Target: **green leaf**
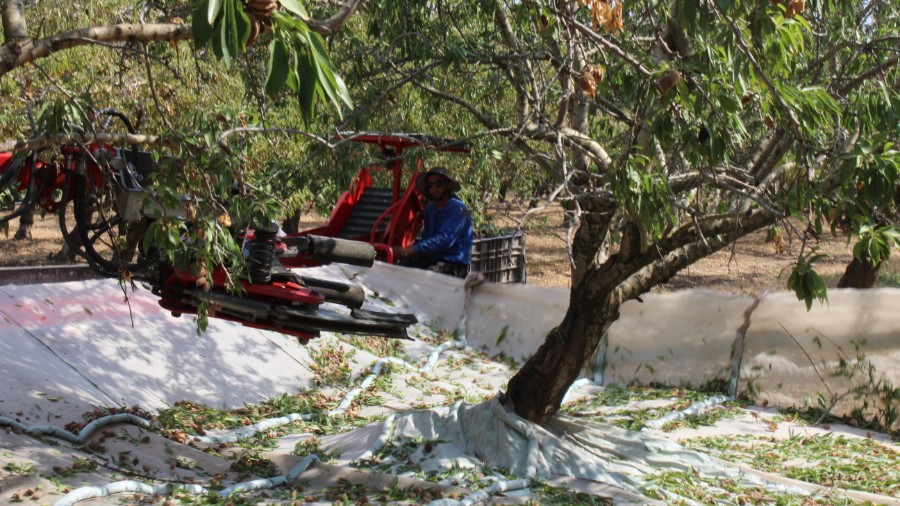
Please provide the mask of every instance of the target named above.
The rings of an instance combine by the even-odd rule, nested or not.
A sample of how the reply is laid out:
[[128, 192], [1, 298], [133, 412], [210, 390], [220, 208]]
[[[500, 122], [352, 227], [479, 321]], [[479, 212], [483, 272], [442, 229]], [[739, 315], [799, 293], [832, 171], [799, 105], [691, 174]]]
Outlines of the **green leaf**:
[[213, 26], [213, 35], [211, 38], [211, 43], [214, 55], [219, 59], [222, 59], [224, 56], [224, 49], [222, 43], [223, 39], [222, 32], [224, 24], [221, 17], [220, 17]]
[[298, 73], [299, 63], [299, 54], [295, 51], [293, 52], [289, 51], [289, 47], [286, 40], [285, 42], [286, 48], [288, 51], [288, 64], [286, 82], [287, 88], [293, 92], [297, 93], [299, 92], [300, 82]]
[[237, 11], [242, 9], [236, 4], [237, 0], [225, 0], [227, 3], [226, 16], [227, 14], [227, 25], [225, 42], [230, 56], [235, 57], [239, 54], [240, 42], [240, 38], [237, 21]]
[[338, 73], [332, 73], [332, 76], [335, 82], [338, 93], [338, 95], [344, 103], [348, 108], [352, 108], [353, 106], [349, 91], [345, 83]]
[[242, 7], [234, 6], [233, 10], [235, 13], [235, 18], [236, 34], [238, 45], [238, 51], [245, 51], [252, 31], [250, 20]]
[[330, 66], [330, 61], [323, 47], [317, 43], [322, 38], [317, 34], [310, 32], [307, 36], [310, 59], [319, 83], [321, 85], [328, 97], [336, 107], [339, 107], [339, 99], [337, 95], [336, 85], [334, 83]]
[[214, 33], [213, 28], [209, 22], [207, 22], [206, 13], [207, 9], [205, 3], [201, 1], [196, 3], [196, 7], [192, 17], [192, 33], [195, 45], [195, 47], [200, 48], [204, 47], [212, 37]]
[[272, 14], [272, 20], [275, 25], [285, 30], [295, 33], [304, 37], [309, 30], [308, 27], [304, 21], [276, 10]]
[[271, 96], [276, 95], [282, 91], [287, 81], [288, 76], [290, 69], [290, 55], [287, 47], [283, 39], [278, 37], [269, 45], [270, 57], [268, 62], [267, 77], [265, 87], [266, 93]]
[[823, 302], [827, 302], [827, 289], [825, 284], [821, 277], [813, 270], [812, 266], [816, 261], [828, 257], [826, 255], [813, 252], [800, 258], [794, 266], [788, 280], [788, 288], [793, 289], [798, 299], [804, 301], [808, 311], [810, 310], [814, 299]]
[[209, 308], [209, 302], [203, 302], [198, 306], [197, 317], [197, 335], [199, 336], [207, 330], [209, 322], [209, 316], [208, 312]]
[[206, 20], [209, 25], [213, 25], [217, 18], [221, 9], [224, 0], [208, 0], [208, 4], [207, 15]]
[[178, 245], [180, 242], [180, 236], [177, 229], [173, 227], [169, 227], [166, 231], [166, 239], [168, 244], [172, 246]]
[[876, 82], [882, 95], [882, 99], [883, 99], [885, 103], [891, 103], [890, 97], [890, 93], [885, 84], [885, 83], [880, 80], [876, 80]]
[[297, 0], [279, 0], [280, 5], [284, 7], [287, 10], [295, 14], [304, 20], [309, 19], [309, 15], [304, 6]]
[[296, 74], [298, 82], [298, 99], [302, 117], [306, 125], [311, 124], [315, 111], [315, 100], [317, 88], [316, 70], [310, 53], [305, 46], [299, 39], [295, 45], [298, 63]]
[[310, 31], [307, 35], [311, 52], [314, 58], [319, 79], [319, 83], [334, 105], [342, 118], [340, 101], [352, 108], [352, 102], [350, 98], [348, 90], [343, 82], [336, 74], [332, 63], [324, 46], [324, 42], [321, 36], [314, 32]]
[[497, 339], [495, 345], [498, 346], [506, 340], [508, 334], [509, 326], [507, 323], [501, 330], [500, 334]]
[[141, 240], [142, 249], [145, 251], [150, 251], [159, 240], [158, 239], [160, 235], [159, 221], [155, 221], [148, 227], [147, 231], [144, 235]]

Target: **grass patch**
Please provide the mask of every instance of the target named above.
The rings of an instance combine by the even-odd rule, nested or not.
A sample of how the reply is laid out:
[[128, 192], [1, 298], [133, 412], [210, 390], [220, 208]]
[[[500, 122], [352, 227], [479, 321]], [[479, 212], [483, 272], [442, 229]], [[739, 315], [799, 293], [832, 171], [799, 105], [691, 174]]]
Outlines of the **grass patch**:
[[815, 497], [787, 494], [774, 495], [763, 487], [746, 485], [732, 479], [701, 476], [693, 471], [668, 471], [655, 474], [641, 489], [642, 493], [648, 497], [664, 501], [668, 504], [776, 504], [780, 506], [806, 506], [815, 504], [843, 506], [857, 504], [848, 498], [835, 495], [825, 497]]
[[255, 453], [244, 453], [231, 463], [230, 470], [240, 473], [240, 479], [247, 479], [251, 476], [265, 477], [269, 478], [281, 475], [282, 474], [277, 465], [270, 460]]
[[319, 413], [327, 410], [337, 401], [315, 389], [294, 394], [284, 394], [264, 400], [260, 403], [231, 410], [220, 409], [189, 401], [178, 401], [172, 407], [160, 410], [157, 420], [166, 431], [178, 431], [201, 435], [210, 430], [221, 430], [242, 427], [270, 418], [296, 413]]
[[317, 437], [313, 436], [296, 443], [293, 454], [298, 456], [305, 457], [311, 455], [315, 455], [321, 462], [326, 463], [331, 461], [340, 456], [332, 452], [326, 452], [320, 448], [320, 441]]
[[408, 358], [403, 348], [403, 341], [396, 339], [389, 339], [378, 337], [357, 336], [342, 336], [342, 340], [354, 347], [368, 352], [380, 358], [390, 357], [397, 358], [408, 362]]
[[536, 497], [530, 500], [525, 504], [532, 505], [552, 505], [605, 506], [615, 504], [611, 498], [596, 496], [563, 488], [555, 487], [533, 480], [530, 487], [532, 492]]
[[837, 487], [863, 491], [895, 497], [900, 496], [900, 453], [889, 449], [869, 439], [848, 437], [843, 435], [825, 434], [816, 436], [797, 435], [784, 440], [746, 435], [691, 439], [688, 444], [692, 448], [708, 451], [723, 459], [748, 464], [758, 470], [775, 473], [791, 478], [830, 487]]
[[779, 421], [788, 421], [801, 425], [812, 426], [817, 424], [827, 429], [832, 424], [843, 424], [852, 427], [880, 432], [889, 436], [895, 441], [900, 440], [900, 430], [885, 426], [878, 419], [864, 413], [858, 408], [853, 410], [846, 416], [839, 416], [829, 413], [824, 413], [820, 408], [809, 407], [799, 408], [789, 407], [784, 409], [772, 420]]
[[900, 262], [888, 263], [880, 270], [875, 282], [874, 287], [879, 288], [900, 288]]
[[[562, 412], [580, 418], [603, 423], [608, 423], [629, 430], [640, 430], [646, 427], [647, 422], [660, 418], [671, 412], [684, 409], [696, 402], [704, 401], [713, 396], [707, 393], [677, 387], [665, 388], [638, 387], [634, 386], [624, 387], [610, 386], [589, 396], [570, 403], [563, 407]], [[738, 417], [742, 412], [741, 404], [737, 402], [726, 402], [694, 415], [689, 415], [665, 425], [662, 430], [671, 431], [686, 427], [694, 427], [714, 424], [722, 419]], [[602, 409], [613, 407], [624, 407], [629, 403], [666, 399], [672, 400], [668, 405], [642, 408], [636, 407], [616, 410]]]

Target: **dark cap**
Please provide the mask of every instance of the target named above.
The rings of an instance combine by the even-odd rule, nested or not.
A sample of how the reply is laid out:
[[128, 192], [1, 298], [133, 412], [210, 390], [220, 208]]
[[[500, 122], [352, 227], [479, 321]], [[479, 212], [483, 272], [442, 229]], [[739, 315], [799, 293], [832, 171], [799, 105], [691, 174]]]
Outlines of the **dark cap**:
[[444, 167], [433, 167], [424, 174], [420, 174], [416, 181], [416, 184], [419, 190], [427, 195], [426, 188], [426, 182], [429, 175], [435, 174], [444, 177], [447, 181], [451, 191], [455, 192], [459, 191], [461, 187], [459, 182], [452, 178]]

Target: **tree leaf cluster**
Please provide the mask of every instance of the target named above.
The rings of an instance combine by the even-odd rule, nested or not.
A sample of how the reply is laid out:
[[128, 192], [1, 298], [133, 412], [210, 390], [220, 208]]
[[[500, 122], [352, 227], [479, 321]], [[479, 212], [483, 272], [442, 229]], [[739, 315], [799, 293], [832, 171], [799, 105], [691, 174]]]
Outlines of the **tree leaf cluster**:
[[[326, 50], [323, 38], [311, 30], [303, 20], [308, 14], [301, 4], [295, 0], [278, 0], [287, 12], [273, 11], [271, 19], [273, 35], [270, 44], [265, 89], [270, 96], [276, 96], [286, 88], [291, 90], [297, 97], [302, 117], [306, 126], [311, 126], [317, 111], [317, 103], [328, 101], [335, 107], [340, 116], [343, 107], [353, 106], [346, 84], [337, 72]], [[254, 28], [240, 0], [197, 0], [192, 19], [192, 29], [196, 46], [200, 48], [210, 45], [215, 56], [230, 67], [237, 56], [247, 50]]]

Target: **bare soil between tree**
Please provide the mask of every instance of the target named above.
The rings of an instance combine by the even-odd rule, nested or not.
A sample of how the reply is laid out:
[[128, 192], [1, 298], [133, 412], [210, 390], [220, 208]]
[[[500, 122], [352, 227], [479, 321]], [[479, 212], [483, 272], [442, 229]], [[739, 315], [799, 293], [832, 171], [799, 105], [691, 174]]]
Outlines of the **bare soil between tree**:
[[[767, 289], [778, 290], [786, 289], [786, 282], [792, 266], [801, 252], [802, 242], [797, 229], [787, 230], [782, 226], [783, 241], [779, 249], [774, 241], [767, 240], [767, 231], [760, 231], [738, 240], [729, 247], [705, 258], [685, 269], [666, 283], [655, 288], [654, 291], [672, 291], [693, 288], [699, 288], [738, 294], [756, 295]], [[569, 231], [559, 206], [553, 205], [529, 213], [523, 221], [524, 211], [512, 204], [494, 207], [491, 212], [491, 225], [509, 230], [520, 226], [525, 233], [527, 278], [527, 284], [554, 287], [570, 287], [570, 265], [567, 248]], [[63, 243], [56, 216], [36, 216], [31, 239], [15, 240], [14, 236], [19, 225], [18, 220], [11, 222], [7, 236], [0, 235], [0, 267], [62, 265], [72, 263], [59, 258]], [[812, 247], [828, 256], [816, 263], [816, 269], [830, 288], [835, 287], [848, 263], [852, 260], [852, 245], [827, 231], [807, 244], [805, 254]], [[900, 259], [895, 255], [882, 269], [882, 273], [894, 279], [900, 277]], [[325, 219], [316, 215], [305, 215], [301, 223], [301, 228], [311, 228], [320, 224]]]
[[[667, 282], [653, 289], [664, 292], [688, 289], [703, 289], [755, 296], [765, 290], [784, 290], [792, 268], [803, 247], [800, 225], [793, 222], [789, 230], [781, 226], [782, 240], [777, 244], [767, 238], [767, 230], [758, 231], [703, 259], [683, 270]], [[531, 212], [521, 226], [526, 235], [527, 283], [541, 286], [570, 287], [570, 264], [568, 254], [569, 235], [575, 233], [565, 225], [564, 214], [558, 205], [550, 205], [543, 209]], [[836, 287], [848, 264], [853, 259], [852, 244], [848, 244], [845, 238], [832, 235], [828, 230], [808, 242], [803, 253], [809, 253], [811, 247], [827, 256], [815, 264], [816, 270], [830, 288]], [[509, 205], [494, 210], [496, 225], [503, 227], [515, 227], [524, 214], [524, 210]], [[895, 280], [900, 272], [900, 259], [895, 255], [880, 271], [884, 275]]]

